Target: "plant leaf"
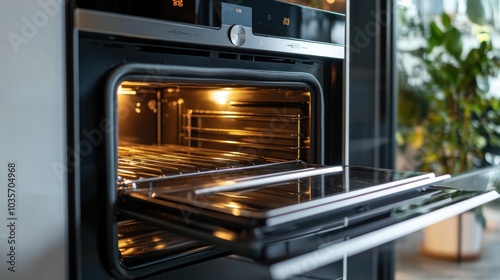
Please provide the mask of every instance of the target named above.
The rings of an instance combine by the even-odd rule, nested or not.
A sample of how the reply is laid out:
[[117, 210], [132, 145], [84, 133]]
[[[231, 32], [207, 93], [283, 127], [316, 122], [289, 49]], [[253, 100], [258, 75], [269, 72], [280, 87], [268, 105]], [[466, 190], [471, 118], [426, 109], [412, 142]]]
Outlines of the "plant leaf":
[[443, 39], [446, 50], [456, 58], [459, 60], [462, 52], [463, 46], [461, 38], [461, 34], [459, 30], [453, 27], [449, 31], [445, 33]]
[[442, 13], [441, 18], [442, 23], [445, 28], [448, 29], [451, 27], [451, 19], [448, 14], [444, 13]]
[[433, 21], [433, 22], [430, 23], [430, 38], [433, 39], [441, 41], [443, 38], [443, 31], [438, 27], [437, 23]]

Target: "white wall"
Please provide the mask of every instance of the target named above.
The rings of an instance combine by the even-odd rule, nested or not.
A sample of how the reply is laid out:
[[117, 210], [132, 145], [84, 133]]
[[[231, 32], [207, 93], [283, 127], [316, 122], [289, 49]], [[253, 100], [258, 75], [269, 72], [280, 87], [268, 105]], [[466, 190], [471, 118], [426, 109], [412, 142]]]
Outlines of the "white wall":
[[[0, 279], [67, 279], [67, 199], [66, 180], [62, 173], [54, 166], [62, 166], [65, 162], [65, 120], [64, 3], [60, 0], [0, 0], [0, 81]], [[15, 163], [15, 187], [11, 184], [11, 194], [15, 192], [15, 206], [12, 213], [8, 208], [8, 186], [9, 163]], [[12, 260], [11, 253], [15, 251], [15, 264]], [[15, 267], [15, 272], [9, 270]]]

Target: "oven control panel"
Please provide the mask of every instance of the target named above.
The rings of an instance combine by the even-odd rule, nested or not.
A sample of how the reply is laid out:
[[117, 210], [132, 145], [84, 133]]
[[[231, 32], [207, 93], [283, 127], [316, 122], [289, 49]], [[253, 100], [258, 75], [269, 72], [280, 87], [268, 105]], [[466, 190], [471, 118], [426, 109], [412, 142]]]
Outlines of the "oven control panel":
[[[114, 0], [104, 1], [77, 0], [78, 8], [95, 11], [108, 12], [121, 15], [128, 15], [150, 19], [163, 20], [171, 22], [188, 24], [201, 27], [220, 29], [224, 25], [235, 26], [242, 26], [250, 29], [255, 35], [271, 37], [303, 40], [340, 45], [345, 45], [345, 15], [328, 11], [271, 0], [242, 0], [238, 1], [226, 0], [201, 1], [189, 0], [151, 0], [146, 2]], [[236, 39], [231, 39], [232, 44], [238, 46], [245, 42], [242, 28], [236, 27], [233, 32]]]

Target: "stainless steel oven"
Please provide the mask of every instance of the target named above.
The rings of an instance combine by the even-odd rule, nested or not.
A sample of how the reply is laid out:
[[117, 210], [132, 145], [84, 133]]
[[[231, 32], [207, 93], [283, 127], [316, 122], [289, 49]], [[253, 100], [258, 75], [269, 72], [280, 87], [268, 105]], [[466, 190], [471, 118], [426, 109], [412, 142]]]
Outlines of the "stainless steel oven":
[[498, 170], [492, 169], [451, 178], [427, 173], [399, 171], [350, 165], [346, 158], [348, 133], [349, 100], [345, 82], [348, 73], [346, 15], [268, 0], [158, 1], [100, 1], [80, 0], [66, 4], [66, 81], [64, 138], [67, 146], [62, 177], [67, 184], [67, 276], [71, 279], [278, 279], [339, 279], [348, 277], [345, 265], [348, 257], [391, 241], [436, 222], [497, 198], [492, 182], [498, 181]]
[[[273, 1], [205, 1], [157, 2], [155, 8], [126, 2], [104, 3], [80, 1], [75, 12], [75, 69], [74, 122], [80, 132], [74, 139], [75, 162], [80, 174], [75, 179], [76, 190], [75, 197], [82, 206], [81, 217], [83, 233], [76, 243], [77, 256], [88, 254], [100, 256], [104, 273], [115, 271], [117, 277], [138, 277], [160, 273], [200, 261], [232, 253], [232, 249], [178, 229], [145, 221], [137, 216], [133, 190], [142, 183], [175, 178], [195, 178], [199, 175], [207, 175], [201, 180], [242, 179], [257, 182], [280, 179], [293, 180], [331, 170], [320, 165], [330, 164], [337, 175], [342, 162], [343, 140], [342, 130], [343, 116], [343, 75], [346, 16]], [[317, 195], [306, 190], [309, 183], [303, 181], [305, 193], [290, 192], [286, 202], [296, 195], [299, 203]], [[320, 22], [326, 32], [312, 33], [308, 30]], [[95, 266], [81, 260], [83, 275]], [[271, 194], [265, 204], [278, 202], [280, 193]]]

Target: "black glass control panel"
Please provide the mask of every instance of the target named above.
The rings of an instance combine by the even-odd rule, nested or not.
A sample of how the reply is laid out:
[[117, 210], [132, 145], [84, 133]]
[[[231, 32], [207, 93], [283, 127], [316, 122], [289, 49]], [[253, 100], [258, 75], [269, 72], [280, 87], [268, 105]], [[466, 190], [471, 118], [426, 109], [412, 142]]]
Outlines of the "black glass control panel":
[[136, 16], [204, 26], [211, 28], [220, 28], [222, 24], [233, 25], [239, 25], [250, 27], [255, 35], [306, 40], [328, 43], [345, 44], [345, 15], [281, 2], [273, 0], [151, 0], [144, 1], [132, 0], [110, 0], [106, 1], [90, 0], [77, 0], [77, 6], [81, 8]]

